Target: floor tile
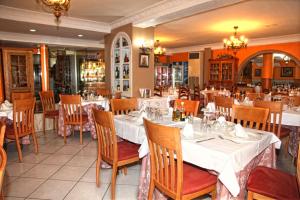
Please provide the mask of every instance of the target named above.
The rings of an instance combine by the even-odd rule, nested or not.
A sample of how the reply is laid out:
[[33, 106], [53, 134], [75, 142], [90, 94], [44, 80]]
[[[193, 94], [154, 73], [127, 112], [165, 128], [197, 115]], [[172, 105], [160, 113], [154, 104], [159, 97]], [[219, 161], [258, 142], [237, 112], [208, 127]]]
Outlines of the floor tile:
[[5, 200], [25, 200], [25, 198], [15, 197], [5, 197]]
[[39, 150], [39, 152], [44, 153], [54, 153], [58, 151], [61, 147], [60, 145], [51, 144], [48, 144], [44, 145], [40, 145]]
[[14, 181], [18, 178], [20, 177], [14, 176], [6, 176], [5, 174], [3, 182], [3, 186], [7, 185], [13, 182]]
[[40, 178], [44, 178], [46, 179], [48, 178], [56, 172], [62, 166], [58, 165], [53, 165], [39, 164], [37, 165], [22, 175], [22, 177]]
[[132, 170], [128, 169], [127, 171], [127, 175], [124, 175], [123, 172], [122, 174], [120, 169], [119, 172], [117, 176], [117, 184], [135, 185], [137, 185], [139, 184], [139, 180], [140, 172], [139, 170]]
[[35, 153], [31, 153], [28, 155], [23, 157], [23, 162], [26, 163], [39, 163], [41, 162], [51, 155], [51, 154], [40, 153], [36, 154]]
[[85, 147], [82, 149], [81, 150], [77, 155], [84, 156], [92, 156], [96, 157], [97, 155], [97, 148], [89, 148]]
[[[115, 196], [116, 194], [116, 200], [132, 200], [137, 199], [138, 193], [138, 186], [126, 185], [116, 185], [116, 191]], [[105, 195], [104, 200], [110, 200], [111, 198], [111, 186], [110, 186], [107, 191]]]
[[96, 157], [84, 156], [75, 156], [67, 163], [66, 164], [66, 165], [71, 166], [76, 166], [89, 167], [93, 164], [96, 159]]
[[[96, 180], [96, 168], [89, 168], [88, 170], [80, 180], [80, 181], [87, 182], [94, 182], [95, 184]], [[110, 169], [100, 169], [100, 181], [101, 185], [103, 183], [110, 183], [111, 181], [111, 174], [112, 170]]]
[[10, 184], [5, 187], [5, 191], [4, 195], [6, 196], [19, 197], [26, 197], [30, 195], [38, 186], [42, 184], [45, 180], [41, 179], [27, 178], [18, 178], [18, 179], [14, 181]]
[[56, 154], [52, 154], [52, 155], [48, 157], [48, 158], [41, 162], [43, 163], [40, 164], [48, 164], [63, 165], [70, 160], [72, 160], [70, 159], [74, 156], [72, 155], [64, 155]]
[[19, 176], [24, 173], [30, 169], [35, 166], [35, 164], [25, 163], [11, 163], [6, 166], [6, 175], [9, 176]]
[[73, 181], [77, 181], [84, 175], [88, 168], [86, 167], [78, 167], [68, 166], [64, 166], [53, 175], [50, 179], [67, 180]]
[[71, 181], [51, 180], [47, 180], [46, 182], [42, 184], [39, 188], [30, 195], [29, 198], [49, 199], [54, 200], [62, 200], [69, 192], [76, 183], [76, 182]]
[[65, 154], [74, 155], [78, 153], [81, 149], [82, 147], [78, 145], [79, 146], [68, 145], [64, 145], [61, 149], [56, 152], [56, 153], [61, 154]]
[[66, 200], [101, 200], [103, 197], [108, 188], [109, 184], [101, 184], [100, 188], [99, 186], [98, 188], [95, 183], [79, 182], [78, 182], [72, 190], [67, 196], [65, 199]]

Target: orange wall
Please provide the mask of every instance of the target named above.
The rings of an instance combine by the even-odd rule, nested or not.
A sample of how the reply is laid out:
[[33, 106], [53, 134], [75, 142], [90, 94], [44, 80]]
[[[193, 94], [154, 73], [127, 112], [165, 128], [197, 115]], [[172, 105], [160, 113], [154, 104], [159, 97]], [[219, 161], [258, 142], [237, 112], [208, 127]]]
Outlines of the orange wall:
[[[285, 52], [293, 56], [299, 60], [300, 62], [300, 42], [293, 42], [291, 43], [272, 44], [268, 45], [251, 46], [244, 49], [242, 49], [236, 53], [238, 54], [235, 56], [239, 58], [239, 66], [246, 61], [256, 53], [260, 51], [266, 51], [270, 50], [275, 51], [280, 51]], [[224, 49], [220, 49], [218, 50], [212, 50], [212, 58], [217, 58], [218, 55], [225, 54], [232, 54], [232, 52]]]
[[172, 54], [171, 59], [170, 57], [170, 62], [177, 62], [184, 61], [188, 61], [188, 52], [183, 52], [185, 53], [176, 53]]

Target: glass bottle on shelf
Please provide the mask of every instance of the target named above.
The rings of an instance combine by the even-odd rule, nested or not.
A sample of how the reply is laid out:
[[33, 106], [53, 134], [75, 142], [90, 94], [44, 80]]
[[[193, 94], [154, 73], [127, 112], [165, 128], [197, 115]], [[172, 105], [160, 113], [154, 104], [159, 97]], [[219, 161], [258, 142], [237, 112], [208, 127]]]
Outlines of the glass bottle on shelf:
[[116, 79], [119, 79], [120, 73], [119, 69], [120, 68], [116, 67], [115, 76]]
[[127, 53], [125, 53], [124, 60], [125, 63], [129, 62], [129, 57], [128, 59]]
[[126, 77], [126, 70], [124, 65], [123, 67], [123, 79], [127, 78]]
[[115, 63], [119, 63], [120, 61], [118, 53], [116, 53], [115, 58]]

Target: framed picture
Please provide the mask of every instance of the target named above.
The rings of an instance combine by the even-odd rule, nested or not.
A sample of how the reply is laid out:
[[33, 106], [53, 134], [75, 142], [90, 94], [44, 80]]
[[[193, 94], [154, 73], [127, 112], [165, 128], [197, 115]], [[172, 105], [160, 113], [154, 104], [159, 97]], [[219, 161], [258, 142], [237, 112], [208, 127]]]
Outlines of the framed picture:
[[293, 77], [294, 68], [292, 67], [282, 67], [281, 70], [281, 77]]
[[142, 67], [148, 68], [149, 66], [149, 59], [150, 55], [148, 54], [140, 53], [139, 60], [139, 66]]
[[262, 69], [255, 69], [254, 73], [255, 77], [261, 77]]

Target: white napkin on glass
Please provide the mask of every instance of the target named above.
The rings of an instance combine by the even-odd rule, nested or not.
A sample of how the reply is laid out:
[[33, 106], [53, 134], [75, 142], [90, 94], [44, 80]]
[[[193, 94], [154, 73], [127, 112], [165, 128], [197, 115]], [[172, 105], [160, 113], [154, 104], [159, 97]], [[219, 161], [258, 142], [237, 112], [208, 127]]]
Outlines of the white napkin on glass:
[[182, 131], [183, 136], [188, 139], [192, 139], [194, 137], [194, 133], [193, 126], [192, 124], [187, 123], [184, 127]]
[[207, 111], [210, 112], [215, 112], [216, 111], [215, 104], [214, 102], [209, 102], [206, 107]]
[[220, 116], [216, 121], [217, 121], [221, 124], [226, 123], [226, 120], [224, 116]]
[[249, 138], [248, 134], [247, 133], [243, 127], [239, 124], [235, 125], [235, 134], [237, 137], [244, 138]]
[[240, 105], [240, 102], [236, 99], [234, 99], [234, 104], [236, 105]]

